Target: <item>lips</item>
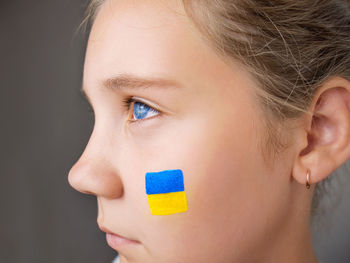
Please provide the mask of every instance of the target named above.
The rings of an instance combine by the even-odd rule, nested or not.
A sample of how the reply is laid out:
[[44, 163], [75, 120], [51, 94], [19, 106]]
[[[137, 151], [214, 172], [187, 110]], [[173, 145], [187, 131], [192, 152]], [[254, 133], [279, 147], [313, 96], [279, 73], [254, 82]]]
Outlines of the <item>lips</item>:
[[140, 242], [128, 239], [125, 238], [118, 235], [107, 233], [106, 235], [106, 239], [109, 246], [113, 248], [114, 250], [118, 250], [122, 247], [129, 245], [139, 245], [140, 243]]
[[103, 226], [99, 226], [99, 229], [100, 227], [101, 231], [106, 232], [106, 240], [109, 246], [113, 248], [115, 250], [117, 250], [127, 245], [138, 245], [142, 243], [138, 241], [130, 239], [124, 236], [119, 235], [110, 231], [110, 230]]

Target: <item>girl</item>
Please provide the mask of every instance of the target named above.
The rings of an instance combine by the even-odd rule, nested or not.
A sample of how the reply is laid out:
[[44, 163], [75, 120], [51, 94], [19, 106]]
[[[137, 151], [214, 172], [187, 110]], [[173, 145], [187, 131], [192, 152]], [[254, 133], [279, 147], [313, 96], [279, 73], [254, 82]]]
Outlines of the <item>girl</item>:
[[315, 187], [350, 158], [350, 13], [347, 1], [335, 0], [258, 1], [248, 0], [152, 0], [142, 1], [120, 0], [94, 0], [89, 7], [89, 19], [92, 23], [86, 54], [83, 82], [83, 90], [94, 110], [95, 126], [85, 151], [69, 173], [69, 183], [80, 192], [96, 195], [98, 203], [98, 226], [105, 232], [108, 244], [118, 252], [122, 263], [187, 263], [191, 262], [246, 263], [258, 262], [313, 263], [317, 261], [312, 245], [309, 223]]

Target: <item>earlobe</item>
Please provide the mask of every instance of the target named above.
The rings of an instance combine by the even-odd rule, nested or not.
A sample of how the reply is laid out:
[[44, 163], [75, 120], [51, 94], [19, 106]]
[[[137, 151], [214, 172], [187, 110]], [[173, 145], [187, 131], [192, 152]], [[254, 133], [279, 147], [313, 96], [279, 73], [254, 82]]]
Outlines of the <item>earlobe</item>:
[[306, 184], [306, 177], [307, 169], [311, 170], [310, 181], [310, 185], [320, 182], [328, 176], [350, 158], [350, 81], [339, 77], [334, 77], [325, 82], [316, 93], [310, 107], [311, 116], [307, 116], [305, 124], [299, 132], [296, 140], [298, 149], [293, 169], [293, 176], [295, 180], [302, 184]]

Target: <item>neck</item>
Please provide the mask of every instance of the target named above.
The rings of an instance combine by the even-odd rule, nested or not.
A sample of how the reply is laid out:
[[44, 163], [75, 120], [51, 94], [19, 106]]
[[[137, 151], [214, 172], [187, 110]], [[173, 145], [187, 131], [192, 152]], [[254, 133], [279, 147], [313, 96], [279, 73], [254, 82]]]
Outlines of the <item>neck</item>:
[[274, 241], [270, 243], [269, 247], [264, 248], [268, 251], [266, 260], [260, 261], [258, 262], [273, 262], [296, 263], [318, 263], [312, 244], [312, 236], [309, 225], [311, 201], [312, 201], [313, 189], [307, 190], [297, 184], [295, 186], [295, 193], [290, 200], [291, 210], [292, 212], [284, 217], [280, 227], [278, 227], [277, 233], [273, 238]]
[[312, 244], [312, 239], [310, 231], [308, 227], [303, 229], [298, 229], [294, 228], [285, 229], [285, 231], [283, 231], [283, 235], [276, 239], [272, 246], [270, 246], [270, 252], [268, 256], [264, 262], [273, 262], [296, 263], [318, 263]]
[[292, 211], [285, 214], [279, 221], [280, 222], [273, 231], [273, 235], [269, 235], [265, 237], [265, 245], [254, 256], [257, 256], [251, 262], [267, 263], [272, 262], [295, 263], [318, 263], [312, 243], [312, 236], [309, 225], [311, 201], [312, 200], [313, 188], [307, 191], [299, 185], [295, 185], [294, 193], [289, 201], [290, 207], [285, 211]]

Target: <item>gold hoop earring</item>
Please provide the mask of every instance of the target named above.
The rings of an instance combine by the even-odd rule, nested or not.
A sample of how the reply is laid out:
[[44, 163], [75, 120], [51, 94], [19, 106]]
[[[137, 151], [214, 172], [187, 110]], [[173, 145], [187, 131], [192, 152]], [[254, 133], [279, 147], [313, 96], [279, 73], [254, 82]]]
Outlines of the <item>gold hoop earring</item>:
[[307, 169], [306, 180], [306, 188], [309, 189], [310, 189], [310, 171], [311, 170]]

